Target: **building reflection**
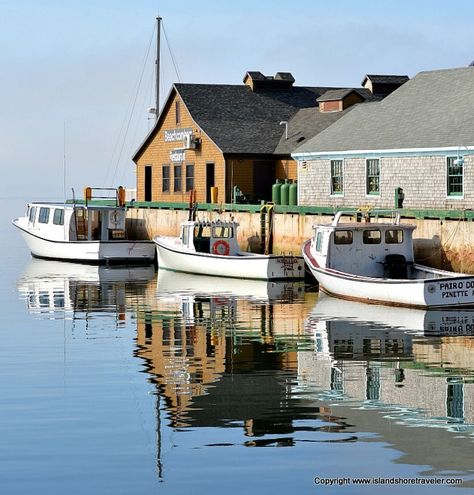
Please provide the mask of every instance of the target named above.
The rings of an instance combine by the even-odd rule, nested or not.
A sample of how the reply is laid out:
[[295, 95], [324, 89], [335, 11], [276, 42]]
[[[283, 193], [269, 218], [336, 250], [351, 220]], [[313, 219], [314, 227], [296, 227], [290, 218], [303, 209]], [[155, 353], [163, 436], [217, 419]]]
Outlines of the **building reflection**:
[[[307, 319], [307, 329], [315, 341], [315, 353], [301, 353], [299, 357], [299, 378], [304, 381], [316, 379], [321, 390], [320, 398], [328, 395], [342, 401], [357, 401], [368, 404], [372, 407], [391, 407], [398, 410], [405, 423], [416, 424], [463, 429], [471, 429], [474, 422], [474, 339], [471, 332], [474, 319], [474, 311], [432, 311], [364, 305], [334, 299], [327, 296], [322, 296]], [[456, 322], [456, 336], [451, 335], [454, 327], [448, 328], [446, 321]]]
[[[171, 426], [177, 428], [193, 425], [217, 425], [238, 421], [252, 437], [271, 427], [278, 430], [274, 418], [264, 419], [267, 414], [279, 414], [283, 411], [288, 385], [297, 375], [297, 346], [312, 345], [303, 326], [309, 307], [314, 304], [315, 294], [306, 296], [302, 282], [275, 282], [221, 279], [159, 271], [156, 305], [153, 310], [142, 312], [138, 319], [138, 346], [137, 355], [146, 361], [147, 369], [165, 402]], [[291, 415], [279, 424], [291, 423]], [[290, 428], [281, 426], [280, 431]]]

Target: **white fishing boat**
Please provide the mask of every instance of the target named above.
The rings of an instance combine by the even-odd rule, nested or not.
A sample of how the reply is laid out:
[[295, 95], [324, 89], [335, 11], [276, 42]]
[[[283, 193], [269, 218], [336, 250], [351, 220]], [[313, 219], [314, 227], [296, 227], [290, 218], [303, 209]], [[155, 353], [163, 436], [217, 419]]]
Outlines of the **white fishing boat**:
[[237, 229], [239, 224], [233, 220], [227, 221], [189, 220], [181, 223], [181, 232], [179, 237], [168, 237], [158, 236], [153, 239], [157, 247], [158, 265], [160, 269], [214, 276], [248, 279], [275, 280], [304, 278], [304, 265], [303, 258], [299, 256], [273, 255], [267, 255], [241, 251], [237, 241]]
[[[107, 191], [117, 191], [112, 205], [94, 202], [90, 188], [86, 188], [85, 201], [81, 203], [69, 203], [37, 202], [28, 203], [26, 214], [12, 221], [15, 226], [19, 228], [32, 255], [39, 258], [94, 263], [153, 263], [156, 253], [153, 241], [133, 238], [129, 233], [126, 224], [126, 207], [121, 188]], [[105, 189], [93, 188], [97, 191]]]
[[393, 215], [390, 221], [372, 221], [368, 213], [364, 214], [364, 221], [359, 222], [341, 223], [342, 215], [354, 215], [354, 212], [338, 212], [330, 225], [314, 225], [315, 235], [304, 243], [302, 250], [305, 261], [323, 291], [341, 298], [370, 303], [423, 308], [428, 307], [441, 307], [474, 306], [474, 276], [436, 269], [415, 263], [413, 249], [413, 237], [414, 225], [400, 223], [400, 216], [398, 212], [378, 211], [379, 215]]

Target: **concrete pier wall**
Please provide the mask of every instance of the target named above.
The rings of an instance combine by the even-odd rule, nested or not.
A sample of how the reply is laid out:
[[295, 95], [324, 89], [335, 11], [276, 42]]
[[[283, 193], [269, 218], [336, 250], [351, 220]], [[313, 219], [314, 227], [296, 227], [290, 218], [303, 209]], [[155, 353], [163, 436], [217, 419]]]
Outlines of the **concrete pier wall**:
[[[415, 224], [415, 258], [418, 262], [439, 268], [468, 273], [474, 273], [474, 222], [463, 220], [415, 219], [402, 219], [402, 223]], [[273, 253], [300, 254], [302, 243], [312, 235], [312, 225], [316, 223], [330, 223], [332, 217], [328, 215], [285, 213], [273, 214], [272, 231], [272, 241]], [[186, 210], [131, 208], [128, 212], [128, 227], [131, 232], [141, 238], [152, 238], [157, 235], [174, 236], [179, 235], [180, 223], [189, 216]], [[238, 236], [239, 245], [243, 250], [258, 251], [261, 243], [261, 217], [259, 213], [249, 212], [226, 212], [221, 215], [217, 212], [199, 211], [197, 217], [215, 220], [222, 218], [229, 219], [231, 215], [240, 224]]]

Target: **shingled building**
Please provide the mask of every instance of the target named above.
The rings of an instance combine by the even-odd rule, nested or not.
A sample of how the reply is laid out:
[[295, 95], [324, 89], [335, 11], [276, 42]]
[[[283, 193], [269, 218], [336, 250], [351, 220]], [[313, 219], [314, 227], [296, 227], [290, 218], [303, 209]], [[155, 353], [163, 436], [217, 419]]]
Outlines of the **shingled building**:
[[276, 179], [297, 179], [297, 165], [291, 154], [296, 148], [328, 127], [353, 108], [354, 104], [381, 99], [366, 88], [298, 87], [291, 73], [279, 72], [274, 76], [266, 76], [259, 72], [246, 72], [242, 85], [204, 84], [174, 84], [155, 125], [133, 157], [137, 169], [137, 201], [178, 202], [187, 201], [191, 190], [196, 189], [198, 202], [211, 202], [211, 187], [217, 187], [219, 202], [229, 203], [234, 200], [235, 185], [239, 188], [250, 203], [271, 199], [271, 187]]
[[[299, 163], [299, 204], [338, 207], [357, 207], [362, 205], [379, 208], [401, 207], [419, 209], [470, 209], [474, 205], [474, 66], [422, 72], [381, 101], [358, 106], [333, 125], [304, 143], [292, 155]], [[384, 91], [390, 90], [386, 76], [366, 76], [374, 78]]]

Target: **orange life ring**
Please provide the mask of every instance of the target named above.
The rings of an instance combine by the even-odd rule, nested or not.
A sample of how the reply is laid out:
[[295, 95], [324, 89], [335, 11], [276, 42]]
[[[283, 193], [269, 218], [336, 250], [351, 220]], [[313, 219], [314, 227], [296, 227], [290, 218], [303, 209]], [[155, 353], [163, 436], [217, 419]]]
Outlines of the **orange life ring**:
[[213, 245], [212, 250], [213, 254], [220, 255], [224, 255], [224, 256], [228, 255], [230, 250], [228, 242], [224, 240], [217, 240]]

